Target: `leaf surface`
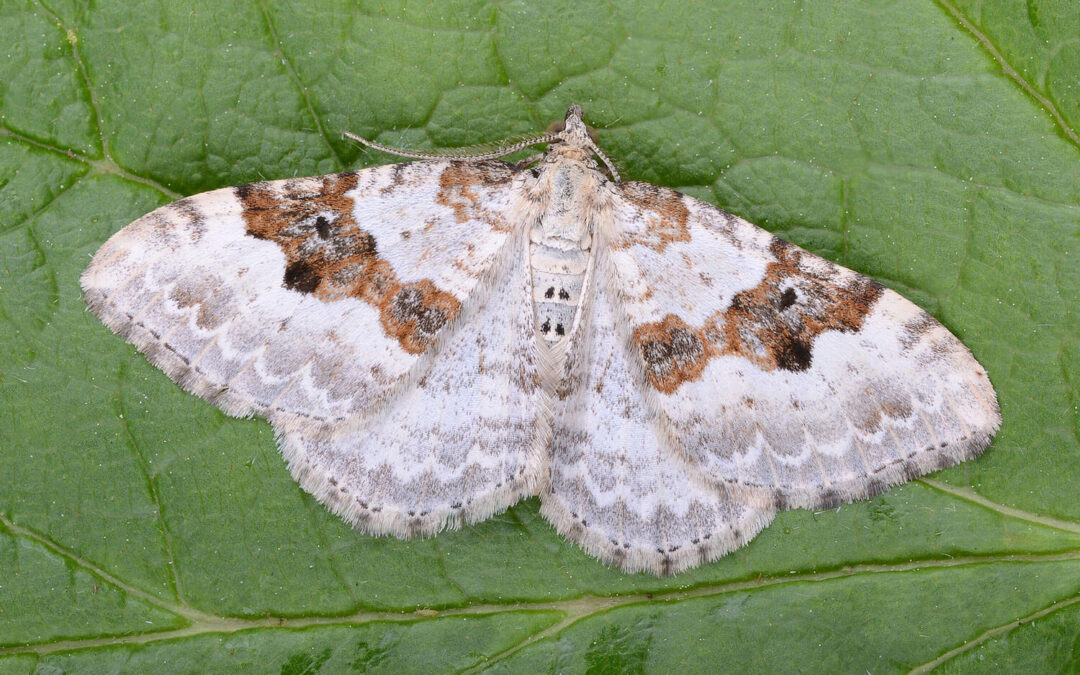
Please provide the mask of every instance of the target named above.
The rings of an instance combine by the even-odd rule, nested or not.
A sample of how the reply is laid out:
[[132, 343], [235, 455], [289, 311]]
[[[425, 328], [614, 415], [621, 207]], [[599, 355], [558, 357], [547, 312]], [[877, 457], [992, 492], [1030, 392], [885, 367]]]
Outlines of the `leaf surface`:
[[[364, 2], [148, 3], [8, 0], [0, 7], [0, 272], [0, 672], [95, 670], [467, 671], [706, 671], [719, 662], [742, 671], [824, 670], [886, 672], [938, 667], [948, 671], [1076, 669], [1080, 598], [1080, 246], [1080, 6], [1068, 0], [930, 0], [810, 2]], [[826, 257], [876, 278], [928, 309], [972, 348], [998, 389], [1005, 425], [985, 456], [876, 498], [827, 512], [787, 511], [747, 547], [712, 564], [668, 579], [623, 575], [596, 562], [553, 532], [531, 499], [463, 531], [407, 542], [361, 535], [330, 514], [293, 483], [264, 420], [233, 420], [181, 390], [84, 310], [77, 279], [92, 253], [114, 232], [149, 210], [187, 194], [249, 181], [324, 173], [389, 161], [341, 139], [345, 130], [403, 147], [455, 147], [541, 130], [577, 101], [625, 177], [675, 187], [719, 205]]]

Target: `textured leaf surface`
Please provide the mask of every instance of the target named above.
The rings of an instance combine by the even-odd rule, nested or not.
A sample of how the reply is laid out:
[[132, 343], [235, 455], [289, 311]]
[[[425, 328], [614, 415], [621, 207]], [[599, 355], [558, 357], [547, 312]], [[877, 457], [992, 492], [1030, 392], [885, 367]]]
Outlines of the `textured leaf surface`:
[[[939, 0], [715, 3], [471, 2], [153, 3], [3, 0], [0, 4], [0, 370], [0, 672], [237, 669], [303, 672], [355, 670], [668, 671], [675, 669], [894, 671], [938, 667], [950, 671], [1077, 669], [1080, 628], [1080, 159], [1080, 8], [1069, 0]], [[602, 566], [556, 535], [529, 500], [474, 528], [411, 542], [361, 536], [330, 515], [292, 482], [264, 421], [230, 419], [178, 388], [84, 310], [76, 279], [95, 249], [127, 222], [182, 195], [254, 180], [323, 173], [388, 161], [341, 140], [344, 129], [403, 147], [460, 146], [542, 129], [579, 102], [626, 177], [682, 188], [891, 286], [930, 310], [973, 349], [999, 390], [1005, 425], [984, 457], [865, 502], [822, 513], [785, 512], [748, 547], [707, 567], [671, 578], [629, 577]]]

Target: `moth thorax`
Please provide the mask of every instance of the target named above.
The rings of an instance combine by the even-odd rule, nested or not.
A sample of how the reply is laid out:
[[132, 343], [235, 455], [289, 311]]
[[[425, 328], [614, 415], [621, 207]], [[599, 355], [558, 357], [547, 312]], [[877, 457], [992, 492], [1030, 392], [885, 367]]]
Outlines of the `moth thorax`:
[[548, 162], [555, 162], [579, 164], [594, 170], [598, 168], [596, 162], [592, 159], [590, 150], [581, 146], [563, 143], [559, 143], [552, 146], [548, 153], [549, 158]]
[[597, 173], [576, 162], [560, 161], [545, 172], [543, 180], [546, 198], [530, 236], [533, 243], [541, 243], [560, 248], [572, 247], [587, 249], [591, 244], [591, 231], [596, 211]]

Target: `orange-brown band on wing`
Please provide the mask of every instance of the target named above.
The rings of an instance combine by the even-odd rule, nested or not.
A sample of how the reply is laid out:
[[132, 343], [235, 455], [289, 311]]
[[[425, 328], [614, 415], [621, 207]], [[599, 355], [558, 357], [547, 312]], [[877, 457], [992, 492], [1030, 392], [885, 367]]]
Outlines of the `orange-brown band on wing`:
[[477, 187], [491, 187], [503, 184], [512, 179], [514, 172], [507, 166], [504, 173], [493, 171], [495, 165], [487, 164], [482, 166], [461, 162], [454, 162], [441, 172], [439, 180], [439, 190], [436, 196], [437, 203], [452, 209], [458, 222], [474, 220], [486, 223], [495, 231], [509, 231], [511, 226], [500, 214], [485, 207], [483, 198], [472, 188]]
[[629, 181], [616, 184], [616, 188], [622, 196], [634, 205], [654, 216], [650, 221], [648, 227], [641, 233], [627, 233], [613, 245], [619, 248], [625, 248], [637, 244], [649, 247], [661, 253], [671, 242], [688, 242], [691, 238], [688, 226], [689, 211], [682, 194], [647, 183]]
[[454, 296], [436, 288], [430, 280], [426, 279], [418, 282], [401, 285], [381, 308], [380, 320], [387, 333], [396, 338], [405, 350], [414, 354], [423, 352], [445, 324], [457, 316], [460, 304]]
[[357, 173], [351, 172], [310, 179], [238, 186], [235, 191], [243, 206], [243, 216], [247, 231], [253, 237], [273, 241], [280, 246], [287, 260], [282, 282], [286, 288], [314, 296], [327, 303], [351, 297], [363, 300], [379, 310], [382, 327], [408, 354], [422, 353], [446, 323], [457, 315], [461, 303], [452, 294], [440, 290], [429, 280], [401, 284], [390, 264], [377, 256], [375, 238], [354, 220], [353, 200], [346, 194], [357, 186]]
[[661, 321], [638, 326], [632, 335], [643, 361], [647, 379], [654, 388], [663, 393], [673, 393], [682, 383], [699, 379], [709, 358], [719, 355], [739, 355], [763, 370], [804, 371], [810, 367], [814, 342], [825, 331], [857, 332], [883, 291], [881, 284], [861, 275], [849, 274], [832, 265], [808, 268], [800, 264], [804, 251], [782, 240], [775, 238], [769, 248], [776, 260], [768, 264], [764, 277], [757, 285], [736, 294], [727, 309], [710, 317], [701, 328], [694, 328], [674, 314], [668, 314]]

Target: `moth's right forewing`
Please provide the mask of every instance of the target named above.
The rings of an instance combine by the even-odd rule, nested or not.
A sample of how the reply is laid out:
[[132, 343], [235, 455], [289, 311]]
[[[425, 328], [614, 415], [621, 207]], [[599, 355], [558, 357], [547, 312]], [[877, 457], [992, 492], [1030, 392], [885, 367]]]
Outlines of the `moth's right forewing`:
[[464, 164], [446, 161], [392, 165], [342, 174], [258, 183], [195, 195], [156, 210], [118, 232], [99, 251], [81, 278], [88, 305], [108, 326], [125, 337], [181, 385], [235, 415], [257, 414], [298, 423], [328, 424], [364, 413], [409, 380], [421, 359], [437, 345], [442, 335], [489, 290], [497, 263], [514, 237], [512, 169], [499, 162]]

